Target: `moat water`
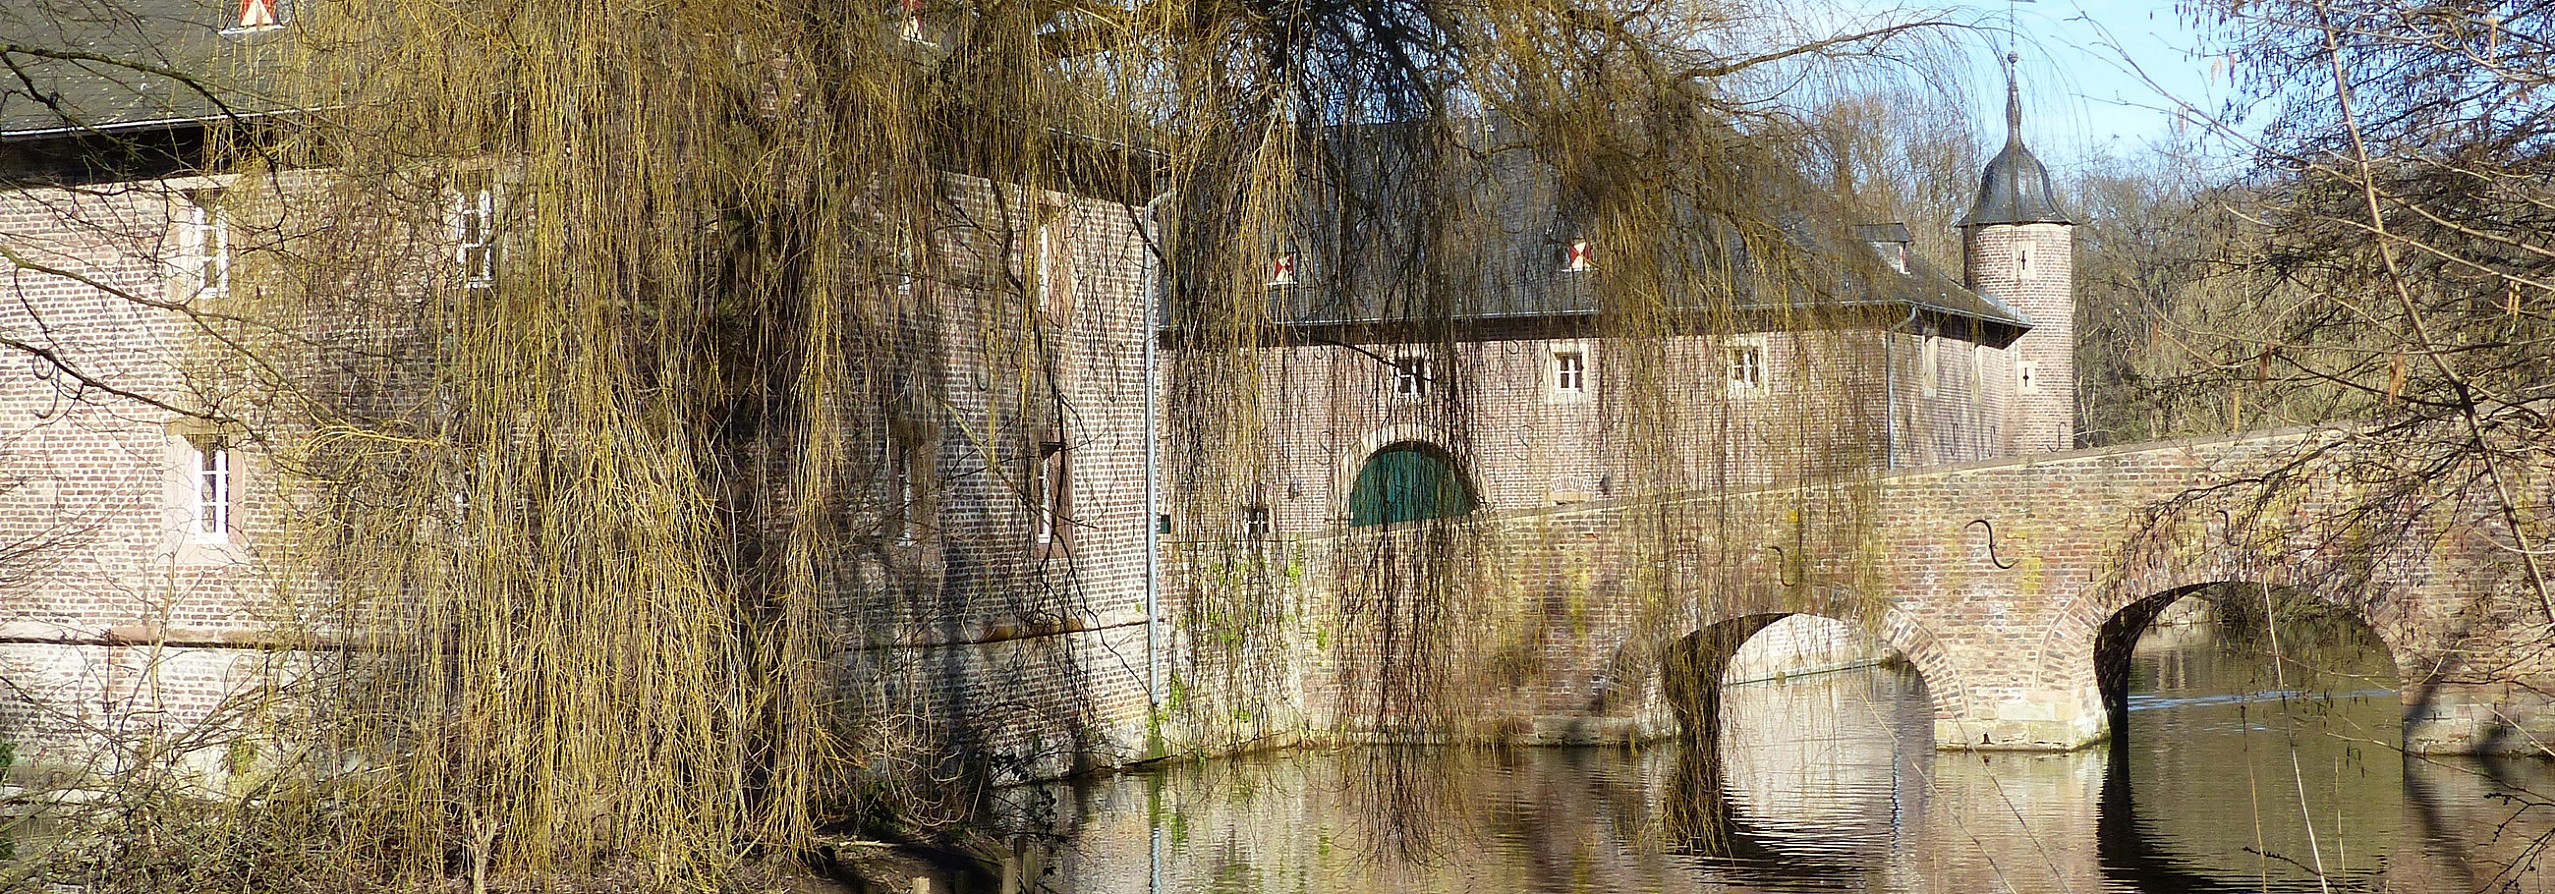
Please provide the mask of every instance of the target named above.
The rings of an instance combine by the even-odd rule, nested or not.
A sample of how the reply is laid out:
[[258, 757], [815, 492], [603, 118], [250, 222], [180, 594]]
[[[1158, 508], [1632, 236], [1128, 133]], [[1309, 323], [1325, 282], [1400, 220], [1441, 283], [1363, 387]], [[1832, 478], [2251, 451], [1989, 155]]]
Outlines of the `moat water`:
[[2555, 780], [2538, 761], [2406, 758], [2397, 748], [2401, 712], [2392, 666], [2365, 631], [2345, 625], [2284, 625], [2279, 662], [2264, 638], [2206, 623], [2151, 630], [2136, 655], [2126, 735], [2107, 746], [2069, 754], [1936, 752], [1923, 682], [1907, 669], [1880, 666], [1726, 688], [1718, 759], [1671, 745], [1630, 749], [1356, 749], [1278, 754], [1126, 774], [1052, 792], [1059, 837], [1041, 849], [1045, 890], [1221, 892], [1889, 892], [2534, 891], [2555, 889], [2538, 853], [2555, 827]]

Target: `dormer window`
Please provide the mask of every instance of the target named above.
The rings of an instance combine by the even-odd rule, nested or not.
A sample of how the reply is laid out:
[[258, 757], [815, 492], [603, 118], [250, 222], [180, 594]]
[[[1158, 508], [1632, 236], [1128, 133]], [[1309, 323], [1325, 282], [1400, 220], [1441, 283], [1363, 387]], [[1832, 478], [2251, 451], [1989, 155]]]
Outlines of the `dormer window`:
[[1881, 260], [1894, 272], [1905, 274], [1909, 268], [1909, 247], [1913, 236], [1902, 222], [1870, 225], [1860, 225], [1854, 228], [1858, 237], [1869, 244]]
[[928, 45], [932, 44], [924, 29], [921, 16], [922, 8], [922, 0], [900, 0], [901, 18], [899, 33], [901, 38], [906, 41]]
[[1295, 252], [1283, 250], [1272, 254], [1269, 265], [1267, 285], [1272, 286], [1291, 286], [1297, 284], [1297, 258]]
[[224, 30], [230, 32], [262, 31], [281, 27], [283, 22], [279, 0], [240, 0], [235, 15]]
[[1590, 242], [1583, 240], [1570, 242], [1565, 251], [1563, 270], [1567, 272], [1587, 272], [1593, 270], [1593, 250]]

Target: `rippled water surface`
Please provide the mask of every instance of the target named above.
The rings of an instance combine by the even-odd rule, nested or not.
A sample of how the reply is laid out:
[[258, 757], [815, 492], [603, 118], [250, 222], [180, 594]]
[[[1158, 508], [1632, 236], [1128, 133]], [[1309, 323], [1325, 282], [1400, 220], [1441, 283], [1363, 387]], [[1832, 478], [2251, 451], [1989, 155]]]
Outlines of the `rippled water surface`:
[[2059, 755], [1934, 752], [1924, 684], [1908, 670], [1879, 667], [1731, 687], [1723, 694], [1726, 725], [1717, 756], [1686, 749], [1346, 750], [1253, 757], [1116, 777], [1057, 792], [1054, 807], [1067, 836], [1048, 861], [1052, 890], [1291, 892], [1312, 891], [2154, 892], [2374, 890], [2434, 892], [2550, 890], [2555, 882], [2531, 867], [2555, 806], [2530, 806], [2531, 792], [2552, 790], [2539, 763], [2404, 759], [2394, 750], [2400, 706], [2390, 665], [2362, 631], [2289, 630], [2291, 663], [2271, 662], [2259, 637], [2229, 636], [2207, 625], [2152, 631], [2137, 651], [2126, 737], [2106, 747]]

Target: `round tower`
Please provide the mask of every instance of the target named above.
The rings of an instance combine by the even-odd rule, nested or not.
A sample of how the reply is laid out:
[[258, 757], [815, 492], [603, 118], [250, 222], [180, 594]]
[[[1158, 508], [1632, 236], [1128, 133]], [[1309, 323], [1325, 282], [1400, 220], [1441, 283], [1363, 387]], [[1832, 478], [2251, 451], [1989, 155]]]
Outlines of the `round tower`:
[[2007, 348], [2011, 372], [2006, 428], [2011, 451], [2020, 454], [2065, 450], [2074, 447], [2075, 400], [2072, 223], [2058, 208], [2047, 169], [2022, 143], [2020, 94], [2011, 74], [2009, 58], [2007, 117], [2008, 137], [2003, 149], [1986, 165], [1978, 195], [1963, 221], [1965, 282], [1972, 291], [2004, 303], [2030, 319], [2033, 328]]

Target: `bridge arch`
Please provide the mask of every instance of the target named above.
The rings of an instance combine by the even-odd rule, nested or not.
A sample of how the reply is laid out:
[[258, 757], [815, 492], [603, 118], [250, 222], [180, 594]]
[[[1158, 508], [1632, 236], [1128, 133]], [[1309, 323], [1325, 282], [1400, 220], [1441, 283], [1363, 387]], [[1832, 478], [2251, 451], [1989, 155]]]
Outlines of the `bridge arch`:
[[2403, 692], [2416, 619], [2410, 616], [2398, 581], [2390, 580], [2376, 564], [2322, 539], [2291, 543], [2301, 532], [2280, 529], [2285, 520], [2259, 515], [2244, 523], [2228, 512], [2195, 506], [2152, 520], [2133, 535], [2113, 574], [2090, 594], [2077, 621], [2092, 638], [2091, 671], [2114, 736], [2123, 730], [2131, 652], [2141, 636], [2168, 607], [2186, 597], [2217, 587], [2297, 593], [2365, 628], [2383, 646], [2396, 668], [2394, 687]]
[[2401, 691], [2405, 683], [2402, 672], [2404, 651], [2364, 606], [2314, 587], [2279, 586], [2262, 580], [2232, 579], [2185, 584], [2133, 601], [2110, 613], [2095, 634], [2093, 657], [2097, 685], [2115, 737], [2124, 730], [2131, 661], [2135, 645], [2166, 609], [2188, 597], [2216, 592], [2240, 598], [2270, 598], [2273, 591], [2301, 594], [2359, 626], [2380, 643], [2396, 670], [2391, 687]]
[[1661, 641], [1659, 692], [1687, 739], [1718, 734], [1721, 722], [1719, 700], [1720, 680], [1731, 659], [1747, 641], [1772, 624], [1792, 615], [1809, 615], [1838, 621], [1905, 658], [1922, 680], [1936, 718], [1959, 716], [1967, 707], [1967, 686], [1945, 643], [1911, 617], [1883, 601], [1837, 587], [1782, 588], [1754, 587], [1718, 605], [1706, 606], [1701, 596], [1685, 604], [1690, 623], [1671, 630]]

